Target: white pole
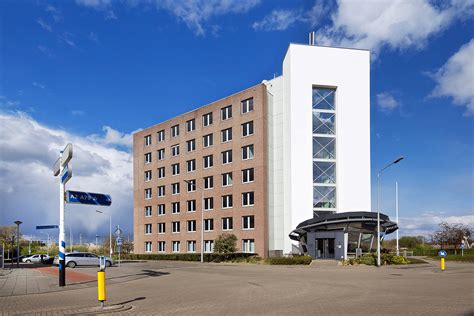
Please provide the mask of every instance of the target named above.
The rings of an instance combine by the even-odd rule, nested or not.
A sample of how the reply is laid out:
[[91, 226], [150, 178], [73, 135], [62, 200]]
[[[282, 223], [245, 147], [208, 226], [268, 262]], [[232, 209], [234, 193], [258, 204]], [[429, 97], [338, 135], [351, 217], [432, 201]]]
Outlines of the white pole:
[[[399, 217], [398, 213], [399, 209], [398, 210], [399, 205], [398, 196], [398, 182], [396, 182], [396, 219], [397, 227], [399, 224]], [[396, 231], [396, 255], [399, 256], [399, 227]]]
[[202, 206], [201, 215], [201, 263], [205, 262], [204, 261], [204, 191], [201, 187]]
[[379, 193], [380, 173], [378, 173], [377, 176], [377, 266], [380, 266], [381, 264], [380, 244], [380, 210]]
[[112, 217], [109, 213], [109, 246], [110, 258], [112, 258], [113, 251], [112, 250], [112, 221], [111, 222]]
[[[65, 186], [62, 182], [60, 177], [59, 181], [60, 197], [60, 208], [59, 231], [59, 256], [60, 260], [59, 269], [59, 286], [65, 286], [65, 235], [64, 226], [65, 218], [64, 209], [65, 205], [64, 204]], [[59, 175], [63, 174], [62, 173], [64, 168], [63, 167], [61, 161], [63, 153], [61, 150], [60, 155], [60, 170]]]

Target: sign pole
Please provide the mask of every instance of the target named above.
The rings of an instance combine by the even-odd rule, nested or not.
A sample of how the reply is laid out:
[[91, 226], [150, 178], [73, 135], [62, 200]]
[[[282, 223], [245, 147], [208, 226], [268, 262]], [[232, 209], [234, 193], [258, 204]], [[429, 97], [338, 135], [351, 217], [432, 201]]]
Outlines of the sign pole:
[[[65, 274], [65, 242], [64, 221], [65, 223], [64, 216], [64, 205], [65, 187], [64, 183], [60, 179], [59, 184], [60, 197], [60, 201], [59, 237], [59, 286], [65, 286], [66, 275]], [[63, 171], [63, 167], [60, 162], [60, 175]], [[61, 150], [60, 155], [60, 160], [61, 162], [63, 153]]]

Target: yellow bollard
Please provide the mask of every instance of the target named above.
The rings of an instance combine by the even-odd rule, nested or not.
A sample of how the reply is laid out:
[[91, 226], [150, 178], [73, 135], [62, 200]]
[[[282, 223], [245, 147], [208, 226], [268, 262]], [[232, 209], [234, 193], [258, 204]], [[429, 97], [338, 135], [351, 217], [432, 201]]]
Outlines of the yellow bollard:
[[441, 265], [441, 271], [444, 271], [445, 269], [445, 258], [441, 258], [440, 267]]
[[98, 288], [98, 301], [100, 301], [102, 306], [105, 304], [102, 302], [106, 301], [106, 296], [105, 277], [105, 271], [99, 271], [97, 272]]

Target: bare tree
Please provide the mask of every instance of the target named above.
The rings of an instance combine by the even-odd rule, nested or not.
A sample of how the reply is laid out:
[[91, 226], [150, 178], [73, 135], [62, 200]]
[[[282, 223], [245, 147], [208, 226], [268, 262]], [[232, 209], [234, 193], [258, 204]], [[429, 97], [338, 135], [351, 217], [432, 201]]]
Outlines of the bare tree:
[[469, 226], [462, 224], [450, 224], [446, 222], [441, 222], [439, 225], [439, 229], [432, 235], [432, 239], [433, 243], [440, 245], [443, 249], [450, 246], [453, 247], [456, 254], [456, 251], [460, 245], [464, 237], [471, 237], [472, 233], [471, 229]]

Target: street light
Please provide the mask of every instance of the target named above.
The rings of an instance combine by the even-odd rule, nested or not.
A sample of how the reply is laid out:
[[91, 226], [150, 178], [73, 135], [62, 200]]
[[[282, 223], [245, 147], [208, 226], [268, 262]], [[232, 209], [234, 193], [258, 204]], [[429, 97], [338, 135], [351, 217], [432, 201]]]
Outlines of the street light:
[[111, 258], [113, 253], [112, 248], [112, 232], [111, 234], [112, 228], [112, 220], [111, 222], [112, 217], [111, 214], [104, 212], [105, 211], [96, 210], [96, 212], [110, 216], [109, 217], [109, 246], [110, 256]]
[[379, 171], [377, 175], [377, 266], [381, 266], [380, 242], [380, 209], [379, 194], [380, 176], [383, 171], [393, 165], [398, 163], [402, 160], [404, 159], [403, 155], [387, 165], [381, 169]]
[[20, 246], [19, 231], [19, 227], [21, 223], [22, 225], [22, 222], [20, 221], [16, 221], [14, 222], [17, 226], [17, 268], [19, 268], [19, 264], [20, 250]]
[[201, 192], [201, 263], [205, 262], [204, 261], [204, 190], [196, 185], [197, 184], [187, 180], [183, 180], [189, 185], [195, 186], [194, 187], [195, 189], [199, 189]]

